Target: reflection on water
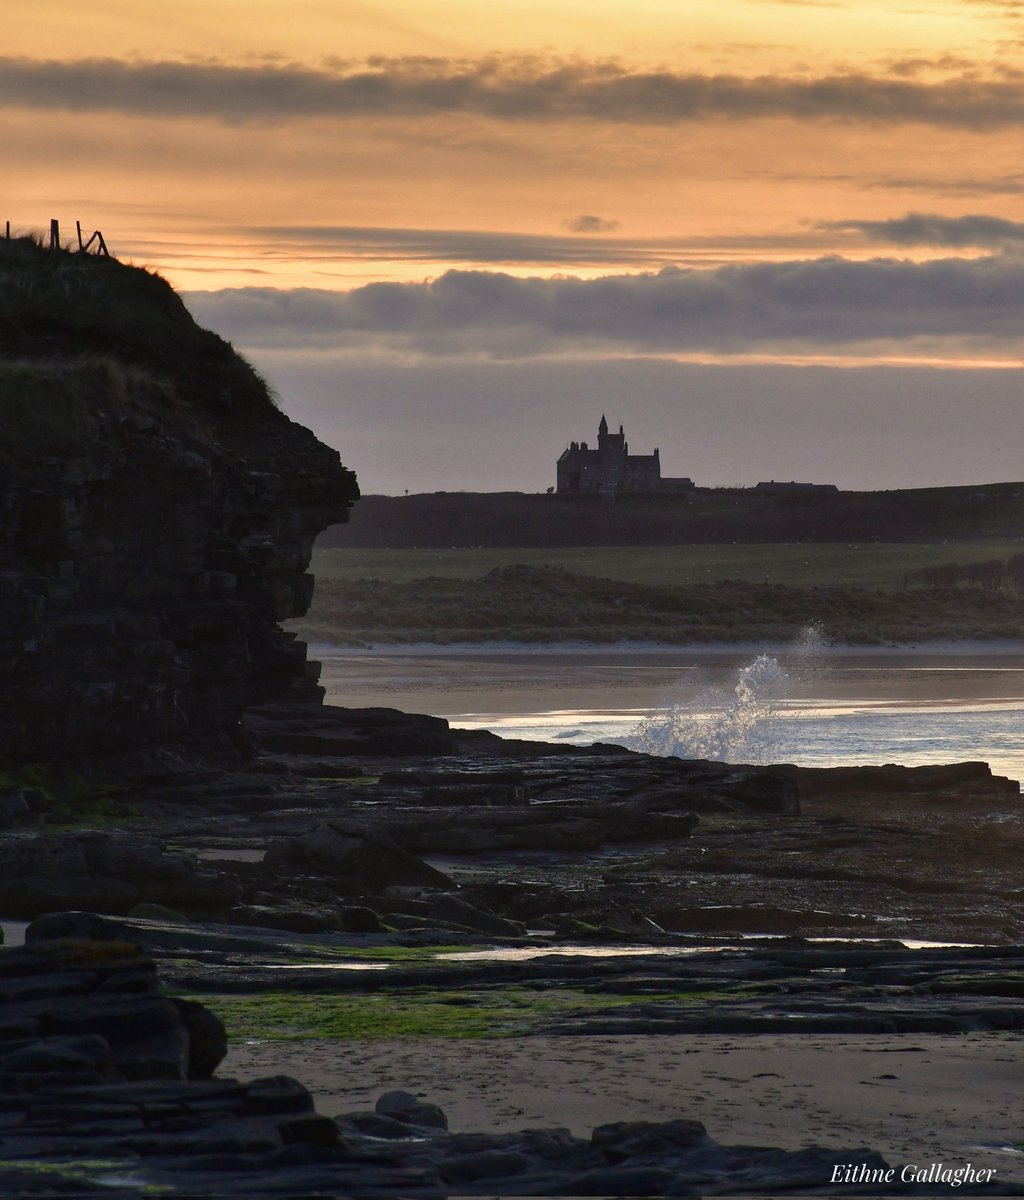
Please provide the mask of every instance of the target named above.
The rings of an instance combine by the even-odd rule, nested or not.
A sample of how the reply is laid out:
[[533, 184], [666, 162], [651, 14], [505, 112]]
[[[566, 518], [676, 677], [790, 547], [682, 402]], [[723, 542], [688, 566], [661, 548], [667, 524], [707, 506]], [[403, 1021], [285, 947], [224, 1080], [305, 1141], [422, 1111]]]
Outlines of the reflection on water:
[[810, 636], [797, 646], [771, 651], [592, 648], [588, 650], [561, 647], [508, 654], [496, 649], [409, 655], [399, 650], [326, 653], [324, 677], [330, 702], [351, 705], [387, 705], [446, 717], [454, 726], [491, 729], [503, 736], [583, 745], [603, 741], [625, 744], [638, 737], [655, 752], [743, 761], [786, 761], [821, 766], [898, 762], [913, 765], [970, 760], [987, 760], [998, 774], [1024, 778], [1024, 646], [1013, 644], [984, 652], [876, 651], [832, 647]]
[[[654, 955], [674, 957], [712, 953], [722, 953], [749, 948], [752, 942], [786, 940], [786, 935], [752, 934], [718, 944], [696, 944], [688, 946], [612, 945], [586, 945], [572, 944], [529, 947], [489, 947], [481, 950], [446, 952], [435, 955], [437, 959], [451, 961], [522, 961], [549, 955], [604, 958]], [[878, 939], [821, 937], [799, 940], [819, 944], [840, 944], [868, 948], [884, 944], [916, 949], [974, 948], [981, 943], [925, 941], [914, 939], [900, 939], [895, 943]]]
[[[674, 752], [687, 757], [717, 757], [736, 762], [790, 762], [806, 766], [839, 766], [888, 763], [921, 765], [968, 761], [987, 761], [995, 773], [1024, 779], [1024, 700], [958, 703], [947, 699], [930, 706], [918, 702], [897, 705], [876, 702], [838, 706], [831, 702], [809, 699], [775, 703], [768, 728], [763, 726], [732, 752], [718, 756], [685, 751], [681, 745]], [[653, 718], [631, 711], [590, 710], [526, 714], [466, 714], [452, 723], [469, 728], [489, 728], [503, 737], [568, 742], [579, 745], [607, 742], [641, 749], [635, 738], [638, 725]], [[712, 724], [721, 718], [711, 713]], [[668, 711], [663, 720], [673, 721]]]
[[358, 960], [352, 960], [344, 962], [325, 962], [317, 960], [302, 963], [269, 963], [265, 962], [260, 964], [263, 968], [279, 970], [307, 970], [313, 967], [319, 970], [367, 971], [388, 969], [389, 963], [375, 963]]

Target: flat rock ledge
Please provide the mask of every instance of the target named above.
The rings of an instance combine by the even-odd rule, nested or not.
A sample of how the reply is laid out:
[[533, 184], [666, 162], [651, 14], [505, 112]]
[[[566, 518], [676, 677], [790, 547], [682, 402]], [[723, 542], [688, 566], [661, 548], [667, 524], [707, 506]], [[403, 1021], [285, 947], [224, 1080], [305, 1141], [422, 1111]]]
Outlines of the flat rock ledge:
[[[598, 1127], [587, 1140], [558, 1127], [503, 1134], [450, 1132], [440, 1107], [401, 1090], [382, 1095], [373, 1110], [333, 1118], [317, 1113], [306, 1088], [285, 1075], [244, 1083], [212, 1077], [225, 1049], [224, 1027], [203, 1005], [164, 996], [154, 965], [132, 942], [36, 937], [29, 945], [0, 952], [0, 1196], [373, 1197], [441, 1198], [454, 1195], [651, 1196], [830, 1194], [837, 1164], [856, 1164], [862, 1172], [882, 1172], [888, 1164], [871, 1150], [810, 1147], [795, 1152], [715, 1143], [698, 1120], [624, 1122]], [[877, 1194], [872, 1185], [844, 1184], [846, 1195]], [[935, 1194], [935, 1187], [896, 1186], [900, 1194]], [[959, 1187], [958, 1191], [1000, 1193], [999, 1187]]]

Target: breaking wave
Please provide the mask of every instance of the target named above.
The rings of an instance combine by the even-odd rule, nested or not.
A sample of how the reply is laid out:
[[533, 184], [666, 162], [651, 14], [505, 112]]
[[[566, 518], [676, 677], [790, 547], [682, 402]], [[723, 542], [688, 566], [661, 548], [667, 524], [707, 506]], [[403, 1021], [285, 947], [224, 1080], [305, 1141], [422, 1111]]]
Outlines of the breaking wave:
[[765, 763], [777, 759], [779, 742], [774, 721], [787, 698], [792, 673], [804, 676], [815, 669], [815, 659], [828, 649], [830, 642], [819, 625], [807, 626], [783, 659], [762, 652], [737, 670], [731, 684], [712, 684], [699, 676], [688, 680], [686, 696], [646, 716], [637, 726], [626, 743], [632, 748], [653, 755], [754, 763]]

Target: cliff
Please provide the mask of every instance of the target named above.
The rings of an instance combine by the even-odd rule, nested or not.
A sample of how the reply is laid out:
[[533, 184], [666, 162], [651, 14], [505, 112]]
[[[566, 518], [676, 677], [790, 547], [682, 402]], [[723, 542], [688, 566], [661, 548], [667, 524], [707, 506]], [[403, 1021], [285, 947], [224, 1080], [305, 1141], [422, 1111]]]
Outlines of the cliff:
[[322, 529], [344, 519], [359, 490], [336, 453], [278, 410], [262, 379], [225, 341], [196, 325], [171, 287], [156, 275], [106, 258], [44, 249], [27, 239], [0, 240], [0, 667], [0, 764], [73, 763], [160, 746], [229, 744], [245, 707], [290, 692], [314, 696], [315, 668], [277, 622], [306, 612], [313, 582], [306, 572], [313, 540]]

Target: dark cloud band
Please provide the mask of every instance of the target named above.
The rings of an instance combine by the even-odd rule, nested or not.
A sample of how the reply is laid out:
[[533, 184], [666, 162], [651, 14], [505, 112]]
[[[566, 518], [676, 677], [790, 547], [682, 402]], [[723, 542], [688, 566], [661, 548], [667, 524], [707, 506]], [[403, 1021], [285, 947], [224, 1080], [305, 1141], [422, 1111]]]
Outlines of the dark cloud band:
[[499, 57], [470, 62], [442, 59], [377, 59], [318, 71], [295, 65], [237, 66], [214, 62], [131, 63], [117, 60], [43, 61], [0, 57], [0, 104], [21, 108], [113, 112], [171, 118], [204, 118], [233, 122], [283, 120], [299, 117], [414, 116], [468, 114], [506, 121], [592, 120], [639, 124], [667, 124], [706, 118], [734, 119], [782, 118], [887, 124], [914, 122], [979, 131], [1019, 125], [1024, 117], [1024, 85], [1017, 79], [952, 78], [935, 83], [851, 73], [811, 78], [711, 75], [664, 70], [641, 72], [616, 64]]
[[200, 320], [248, 347], [371, 346], [431, 355], [491, 355], [526, 358], [563, 353], [619, 352], [656, 354], [842, 348], [871, 343], [899, 344], [918, 339], [975, 340], [1006, 347], [1019, 343], [1024, 292], [1024, 257], [1009, 254], [978, 259], [949, 259], [916, 264], [887, 258], [860, 263], [837, 258], [721, 267], [713, 270], [664, 269], [655, 274], [613, 275], [588, 281], [575, 278], [518, 278], [499, 272], [449, 271], [432, 282], [372, 284], [344, 293], [302, 289], [291, 291], [251, 288], [192, 294], [189, 301]]
[[[790, 233], [693, 237], [627, 238], [587, 234], [554, 236], [510, 231], [341, 226], [290, 226], [274, 225], [231, 230], [251, 237], [256, 244], [287, 245], [289, 255], [314, 258], [320, 262], [333, 261], [399, 260], [406, 262], [485, 265], [552, 265], [567, 269], [587, 267], [649, 269], [684, 260], [715, 258], [738, 251], [746, 253], [765, 250], [790, 254], [820, 251], [834, 243], [834, 237], [803, 229]], [[592, 229], [591, 217], [563, 223], [572, 228]], [[603, 228], [610, 229], [616, 225], [611, 221], [602, 221]]]
[[819, 223], [817, 228], [823, 231], [857, 232], [874, 241], [906, 246], [920, 245], [961, 248], [980, 247], [999, 247], [1024, 241], [1024, 223], [981, 214], [966, 215], [961, 217], [946, 217], [938, 214], [910, 213], [902, 217], [880, 221], [858, 220]]

